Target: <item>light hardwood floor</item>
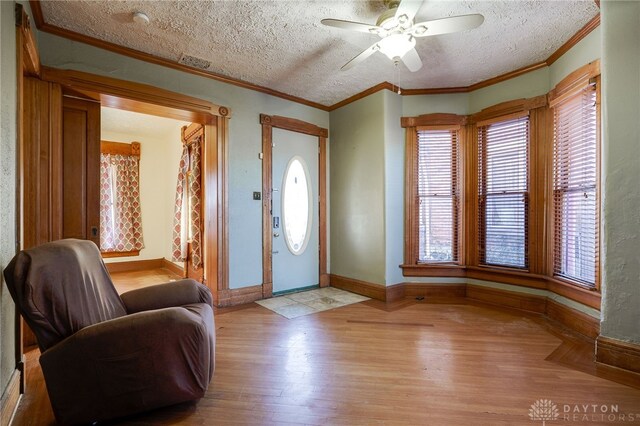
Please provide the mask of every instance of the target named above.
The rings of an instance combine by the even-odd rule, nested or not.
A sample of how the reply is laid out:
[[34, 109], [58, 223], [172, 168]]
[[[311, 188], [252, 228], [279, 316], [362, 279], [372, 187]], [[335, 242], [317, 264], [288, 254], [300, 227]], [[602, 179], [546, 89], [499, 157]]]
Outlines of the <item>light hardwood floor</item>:
[[[636, 415], [636, 421], [603, 421], [597, 416], [573, 418], [565, 425], [640, 424], [640, 380], [638, 376], [592, 363], [593, 344], [573, 335], [534, 315], [459, 300], [436, 304], [406, 299], [390, 305], [372, 300], [291, 320], [286, 319], [256, 304], [216, 311], [216, 371], [208, 392], [200, 402], [182, 404], [115, 422], [128, 425], [319, 424], [356, 425], [541, 425], [542, 421], [532, 422], [528, 416], [530, 406], [539, 399], [551, 399], [560, 410], [559, 424], [563, 417], [564, 405], [617, 405], [620, 413]], [[27, 392], [18, 409], [14, 425], [49, 425], [54, 423], [40, 368], [37, 363], [38, 351], [28, 353]], [[157, 272], [137, 276], [142, 286], [158, 278], [148, 278]], [[113, 274], [120, 288], [130, 279], [125, 275]]]

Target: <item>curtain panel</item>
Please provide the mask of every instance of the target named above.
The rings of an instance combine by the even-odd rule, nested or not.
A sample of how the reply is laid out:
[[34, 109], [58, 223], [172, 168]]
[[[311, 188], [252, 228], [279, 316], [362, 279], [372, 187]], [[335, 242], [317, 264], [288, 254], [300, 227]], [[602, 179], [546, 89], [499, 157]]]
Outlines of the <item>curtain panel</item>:
[[[192, 267], [196, 271], [202, 264], [202, 232], [201, 209], [202, 192], [201, 177], [201, 140], [199, 139], [189, 144], [184, 144], [179, 166], [176, 190], [172, 250], [172, 261], [185, 261], [190, 254]], [[191, 245], [191, 253], [187, 252], [190, 241]]]
[[100, 164], [100, 250], [104, 252], [125, 252], [138, 251], [144, 248], [141, 214], [139, 172], [139, 156], [102, 153]]

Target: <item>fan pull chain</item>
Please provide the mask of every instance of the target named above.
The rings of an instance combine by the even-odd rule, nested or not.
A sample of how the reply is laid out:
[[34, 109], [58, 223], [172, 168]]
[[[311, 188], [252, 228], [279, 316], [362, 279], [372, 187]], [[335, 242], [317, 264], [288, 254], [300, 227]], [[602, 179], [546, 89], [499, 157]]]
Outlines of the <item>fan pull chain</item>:
[[394, 83], [392, 85], [396, 90], [397, 94], [401, 95], [401, 91], [399, 79], [399, 70], [398, 66], [399, 62], [400, 61], [396, 60], [394, 62], [394, 75], [393, 79]]

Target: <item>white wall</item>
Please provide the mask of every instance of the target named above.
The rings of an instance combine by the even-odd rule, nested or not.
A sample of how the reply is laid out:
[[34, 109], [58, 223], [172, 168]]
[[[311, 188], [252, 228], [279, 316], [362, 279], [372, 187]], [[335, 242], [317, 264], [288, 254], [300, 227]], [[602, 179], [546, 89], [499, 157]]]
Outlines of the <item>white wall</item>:
[[[186, 122], [125, 111], [116, 111], [109, 108], [102, 108], [102, 122], [101, 139], [107, 141], [129, 143], [135, 141], [141, 143], [140, 174], [140, 191], [143, 232], [145, 246], [140, 252], [139, 256], [107, 258], [105, 263], [165, 258], [171, 260], [171, 248], [176, 180], [182, 148], [181, 139], [181, 127], [187, 124]], [[162, 123], [162, 131], [159, 132], [145, 125], [144, 120], [151, 120], [155, 124]], [[116, 119], [107, 119], [112, 114], [116, 115]]]
[[268, 95], [131, 58], [42, 32], [39, 37], [41, 60], [45, 65], [63, 69], [73, 69], [147, 84], [210, 101], [231, 108], [233, 116], [230, 121], [229, 146], [229, 288], [237, 288], [260, 284], [262, 280], [262, 216], [261, 201], [252, 200], [252, 191], [261, 191], [261, 160], [257, 157], [261, 150], [261, 126], [258, 119], [260, 113], [290, 117], [306, 121], [325, 128], [329, 128], [329, 113], [324, 111]]
[[603, 294], [601, 335], [640, 344], [640, 105], [640, 2], [602, 1], [601, 7], [603, 50], [602, 64], [603, 148], [603, 238], [604, 242], [602, 287]]

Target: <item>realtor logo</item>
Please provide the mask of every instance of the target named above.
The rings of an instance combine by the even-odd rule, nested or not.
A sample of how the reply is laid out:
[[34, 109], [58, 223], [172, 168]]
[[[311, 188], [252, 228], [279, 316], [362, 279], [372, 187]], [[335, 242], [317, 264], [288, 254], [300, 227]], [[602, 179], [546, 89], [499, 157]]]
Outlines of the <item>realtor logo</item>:
[[546, 421], [552, 421], [557, 420], [559, 416], [559, 412], [557, 406], [553, 401], [545, 399], [539, 399], [533, 404], [529, 410], [529, 416], [532, 421], [542, 421], [542, 425], [545, 426]]

